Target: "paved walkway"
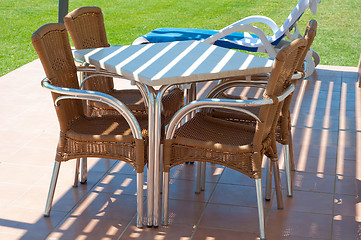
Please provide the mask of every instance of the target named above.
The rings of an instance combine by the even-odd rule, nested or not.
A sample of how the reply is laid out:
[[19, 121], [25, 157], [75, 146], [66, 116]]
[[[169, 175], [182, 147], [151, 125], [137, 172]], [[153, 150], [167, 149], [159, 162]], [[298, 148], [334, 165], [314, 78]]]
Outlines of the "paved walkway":
[[[232, 170], [208, 164], [206, 190], [200, 194], [195, 194], [195, 166], [183, 164], [171, 171], [170, 198], [170, 226], [166, 227], [137, 229], [135, 225], [136, 207], [136, 176], [131, 167], [113, 160], [90, 159], [88, 183], [72, 189], [75, 160], [62, 164], [50, 219], [42, 216], [51, 175], [58, 135], [58, 125], [50, 94], [39, 85], [44, 75], [38, 59], [0, 78], [0, 154], [0, 239], [63, 239], [67, 240], [82, 239], [154, 239], [205, 240], [256, 239], [258, 235], [257, 207], [254, 184], [250, 179]], [[297, 169], [293, 176], [294, 198], [284, 197], [285, 210], [277, 210], [275, 201], [265, 202], [267, 239], [361, 239], [361, 205], [360, 201], [361, 185], [361, 113], [360, 90], [357, 86], [357, 68], [320, 66], [309, 79], [299, 80], [292, 107], [294, 143]], [[199, 85], [199, 95], [203, 95], [212, 83]], [[283, 167], [282, 151], [280, 165]], [[252, 92], [244, 89], [243, 94]]]

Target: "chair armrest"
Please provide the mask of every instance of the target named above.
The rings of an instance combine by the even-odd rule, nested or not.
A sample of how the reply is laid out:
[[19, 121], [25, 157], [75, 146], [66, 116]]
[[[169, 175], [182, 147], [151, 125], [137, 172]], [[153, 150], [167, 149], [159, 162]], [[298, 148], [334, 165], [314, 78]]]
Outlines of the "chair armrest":
[[241, 86], [254, 87], [263, 88], [267, 86], [268, 81], [260, 80], [257, 81], [257, 80], [250, 81], [241, 79], [236, 79], [238, 80], [229, 80], [222, 82], [214, 87], [209, 93], [208, 92], [207, 98], [214, 98], [218, 97], [219, 94], [225, 91], [230, 88], [235, 87], [243, 87]]
[[[250, 100], [223, 99], [210, 98], [208, 99], [196, 100], [181, 108], [173, 117], [170, 122], [166, 131], [166, 139], [170, 139], [174, 137], [173, 136], [178, 125], [187, 115], [193, 111], [204, 108], [220, 108], [232, 110], [241, 112], [247, 114], [255, 119], [260, 122], [261, 120], [254, 114], [246, 109], [242, 109], [242, 107], [254, 107], [268, 105], [273, 104], [273, 100], [271, 98]], [[289, 88], [285, 90], [283, 94], [278, 97], [278, 101], [282, 101], [288, 96], [295, 90], [295, 87], [292, 83]]]
[[[220, 94], [230, 88], [237, 87], [252, 87], [263, 88], [267, 87], [268, 80], [263, 80], [265, 79], [259, 80], [252, 80], [252, 77], [251, 80], [243, 79], [233, 79], [222, 81], [208, 92], [207, 98], [215, 98], [219, 96], [219, 94]], [[293, 80], [297, 80], [305, 77], [305, 73], [297, 71], [292, 75], [291, 79]]]
[[[84, 78], [81, 82], [79, 88], [82, 89], [87, 80], [89, 80], [91, 78], [98, 77], [96, 76], [107, 77], [118, 78], [123, 79], [123, 76], [117, 74], [111, 73], [107, 71], [100, 69], [95, 68], [97, 67], [91, 66], [79, 66], [78, 68], [77, 66], [77, 71], [84, 73], [92, 73], [91, 75]], [[129, 80], [127, 80], [131, 82], [131, 85], [136, 85], [141, 93], [144, 99], [146, 107], [147, 106], [148, 106], [147, 90], [143, 84], [137, 81]]]
[[49, 79], [47, 78], [42, 80], [42, 87], [49, 89], [52, 92], [57, 93], [62, 95], [55, 100], [55, 105], [57, 106], [59, 101], [66, 99], [75, 99], [96, 101], [104, 103], [112, 107], [118, 111], [125, 119], [129, 125], [132, 131], [133, 137], [136, 139], [142, 139], [142, 134], [140, 126], [136, 118], [127, 107], [126, 105], [117, 99], [107, 94], [99, 92], [93, 91], [84, 90], [68, 88], [59, 87], [52, 85]]
[[212, 44], [218, 40], [232, 33], [240, 31], [244, 31], [251, 32], [257, 35], [260, 39], [262, 43], [264, 48], [271, 58], [275, 58], [276, 56], [276, 51], [267, 38], [267, 37], [263, 31], [257, 27], [251, 25], [243, 24], [239, 24], [237, 25], [232, 25], [223, 29], [217, 33], [204, 40], [203, 41], [207, 43]]
[[235, 22], [228, 26], [220, 30], [221, 31], [225, 29], [226, 28], [233, 26], [242, 24], [259, 23], [263, 23], [270, 27], [274, 34], [275, 33], [279, 30], [279, 29], [278, 25], [270, 18], [265, 16], [258, 15], [254, 15], [242, 19], [236, 22]]

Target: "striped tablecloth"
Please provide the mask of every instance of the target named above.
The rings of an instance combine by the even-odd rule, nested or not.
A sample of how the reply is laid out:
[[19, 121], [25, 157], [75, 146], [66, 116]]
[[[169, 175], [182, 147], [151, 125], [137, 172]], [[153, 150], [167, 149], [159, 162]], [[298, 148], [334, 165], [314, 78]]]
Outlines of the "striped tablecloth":
[[270, 72], [273, 64], [273, 60], [252, 55], [224, 48], [198, 41], [183, 41], [175, 42], [137, 45], [117, 46], [113, 46], [102, 48], [75, 50], [73, 53], [75, 58], [111, 72], [121, 75], [127, 79], [141, 82], [150, 86], [155, 86], [188, 83], [205, 80], [222, 79], [229, 77], [242, 76]]

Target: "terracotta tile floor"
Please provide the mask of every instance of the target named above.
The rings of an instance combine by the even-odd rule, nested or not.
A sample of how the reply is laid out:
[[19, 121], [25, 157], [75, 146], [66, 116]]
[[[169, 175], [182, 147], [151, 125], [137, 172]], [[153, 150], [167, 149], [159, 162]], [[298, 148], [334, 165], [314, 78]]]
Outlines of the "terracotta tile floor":
[[[208, 164], [206, 190], [200, 194], [195, 194], [195, 165], [181, 165], [171, 170], [170, 201], [170, 225], [166, 227], [139, 229], [135, 227], [136, 206], [135, 199], [135, 172], [127, 165], [106, 159], [90, 159], [88, 182], [76, 188], [72, 187], [75, 162], [70, 161], [62, 165], [55, 196], [51, 217], [45, 219], [42, 215], [51, 175], [54, 155], [58, 137], [58, 126], [49, 91], [40, 88], [40, 80], [45, 76], [37, 60], [0, 78], [0, 239], [66, 239], [153, 239], [206, 240], [255, 239], [259, 236], [254, 181], [232, 170]], [[361, 185], [361, 90], [357, 86], [357, 68], [320, 66], [312, 77], [298, 82], [292, 105], [294, 146], [297, 171], [293, 173], [294, 193], [293, 199], [284, 195], [284, 210], [277, 210], [275, 201], [265, 202], [266, 232], [267, 239], [347, 239], [361, 239], [361, 205], [360, 201]], [[199, 95], [203, 96], [212, 83], [199, 84]], [[280, 152], [280, 165], [283, 169], [282, 150]], [[282, 185], [285, 185], [282, 171]]]

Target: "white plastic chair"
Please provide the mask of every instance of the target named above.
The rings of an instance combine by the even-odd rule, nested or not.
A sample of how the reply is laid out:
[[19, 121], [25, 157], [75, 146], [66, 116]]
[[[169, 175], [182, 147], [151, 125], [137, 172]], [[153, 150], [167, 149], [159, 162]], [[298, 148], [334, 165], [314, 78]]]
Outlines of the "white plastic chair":
[[[271, 58], [274, 58], [281, 47], [289, 44], [290, 41], [284, 40], [285, 36], [292, 40], [303, 37], [300, 33], [297, 24], [297, 22], [306, 10], [310, 8], [311, 12], [315, 15], [317, 11], [317, 5], [322, 0], [300, 0], [296, 6], [286, 19], [282, 26], [279, 27], [270, 17], [255, 15], [244, 18], [220, 30], [193, 29], [185, 28], [158, 28], [145, 35], [138, 37], [132, 44], [138, 44], [164, 42], [191, 40], [200, 40], [223, 47], [243, 50], [255, 52], [263, 52], [268, 53]], [[320, 55], [315, 51], [311, 49], [305, 60], [307, 67], [305, 78], [312, 74], [315, 68], [320, 63]], [[266, 36], [264, 31], [250, 24], [259, 22], [265, 24], [270, 27], [273, 32], [273, 36]], [[294, 30], [291, 35], [291, 30]]]

